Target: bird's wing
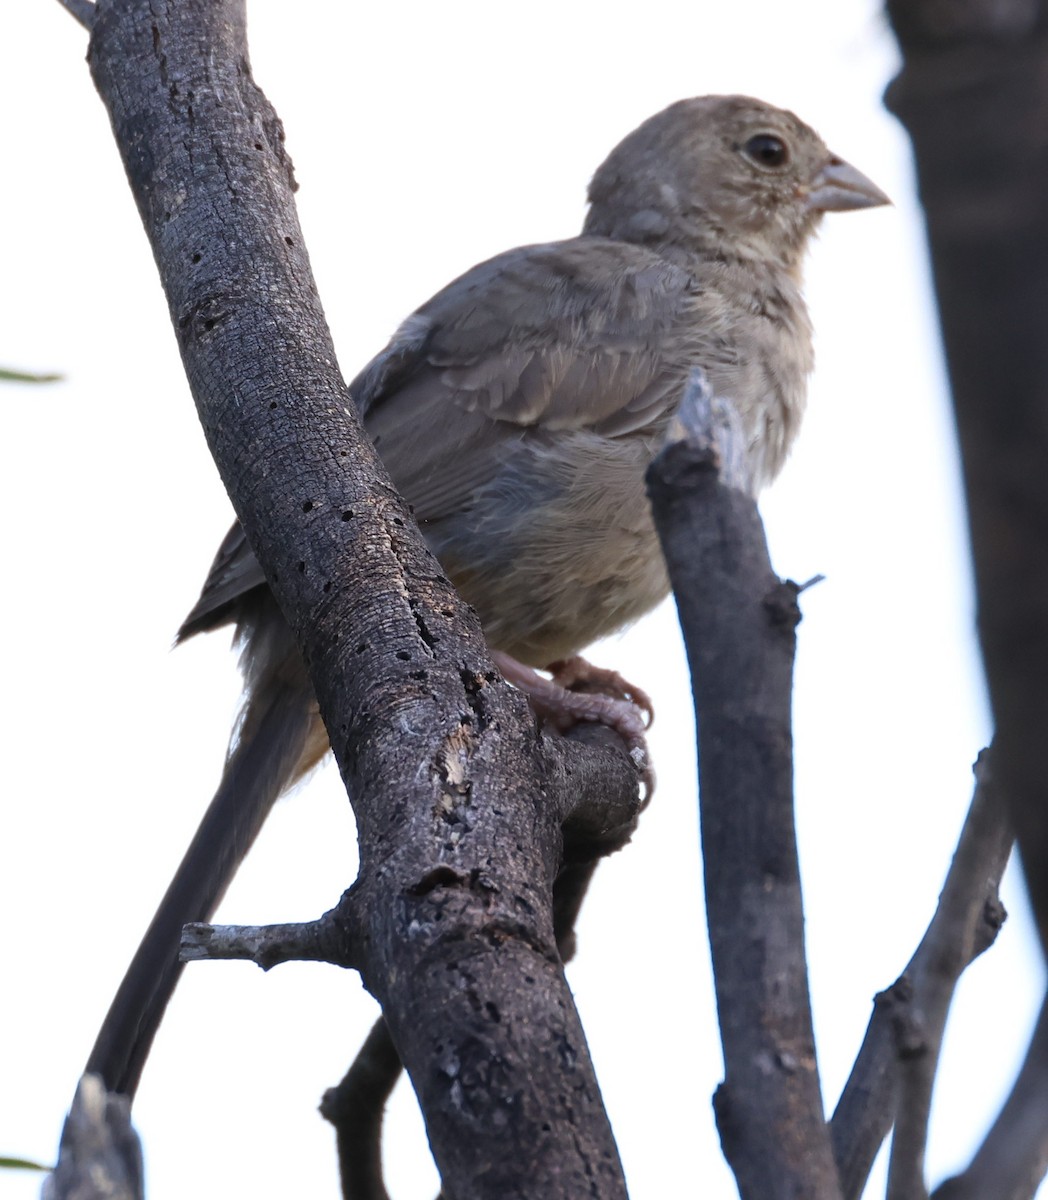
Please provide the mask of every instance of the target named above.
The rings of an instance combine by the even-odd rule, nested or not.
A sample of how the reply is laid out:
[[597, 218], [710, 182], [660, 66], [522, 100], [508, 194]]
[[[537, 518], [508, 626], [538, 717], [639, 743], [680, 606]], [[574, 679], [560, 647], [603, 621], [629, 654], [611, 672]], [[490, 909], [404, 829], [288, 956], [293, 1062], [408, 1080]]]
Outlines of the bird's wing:
[[587, 429], [608, 437], [619, 437], [659, 422], [677, 404], [689, 363], [665, 352], [673, 331], [685, 328], [699, 301], [699, 287], [687, 271], [641, 247], [600, 238], [583, 238], [515, 250], [481, 264], [449, 285], [403, 323], [388, 346], [349, 386], [367, 427], [393, 479], [423, 522], [456, 512], [499, 471], [503, 459], [522, 438]]
[[[690, 273], [642, 247], [601, 238], [582, 238], [512, 250], [477, 266], [446, 287], [403, 323], [387, 347], [350, 383], [350, 390], [388, 471], [423, 522], [458, 511], [499, 471], [504, 457], [523, 438], [581, 429], [616, 438], [660, 422], [678, 402], [689, 365], [688, 357], [666, 354], [667, 332], [693, 324], [704, 297]], [[178, 641], [236, 619], [235, 602], [266, 581], [239, 525], [235, 523], [220, 546], [200, 597], [178, 632]], [[717, 337], [709, 336], [707, 353], [717, 355]]]

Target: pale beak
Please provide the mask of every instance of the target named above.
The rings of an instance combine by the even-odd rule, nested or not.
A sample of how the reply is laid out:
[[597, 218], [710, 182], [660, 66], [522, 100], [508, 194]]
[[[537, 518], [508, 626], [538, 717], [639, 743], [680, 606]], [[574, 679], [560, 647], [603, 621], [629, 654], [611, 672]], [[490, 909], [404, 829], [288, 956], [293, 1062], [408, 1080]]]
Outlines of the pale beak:
[[807, 209], [818, 212], [843, 211], [890, 204], [890, 198], [868, 178], [848, 163], [833, 156], [815, 175], [805, 201]]

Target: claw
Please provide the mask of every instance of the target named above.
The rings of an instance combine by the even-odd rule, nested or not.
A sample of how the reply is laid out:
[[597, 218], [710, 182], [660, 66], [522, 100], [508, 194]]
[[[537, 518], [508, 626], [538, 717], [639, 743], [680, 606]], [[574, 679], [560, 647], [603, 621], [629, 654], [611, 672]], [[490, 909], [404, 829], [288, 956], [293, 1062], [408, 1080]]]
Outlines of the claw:
[[645, 718], [645, 728], [650, 728], [654, 718], [654, 708], [649, 695], [642, 689], [628, 681], [618, 672], [612, 669], [598, 667], [579, 655], [549, 664], [546, 669], [551, 674], [553, 681], [569, 692], [602, 694], [626, 701], [642, 711]]
[[595, 667], [579, 655], [550, 665], [551, 679], [504, 653], [495, 651], [491, 655], [505, 679], [526, 693], [535, 713], [562, 733], [582, 721], [598, 723], [614, 730], [626, 744], [629, 755], [641, 772], [645, 789], [644, 806], [650, 801], [655, 789], [655, 778], [644, 734], [653, 717], [653, 705], [647, 694], [627, 681], [615, 671]]

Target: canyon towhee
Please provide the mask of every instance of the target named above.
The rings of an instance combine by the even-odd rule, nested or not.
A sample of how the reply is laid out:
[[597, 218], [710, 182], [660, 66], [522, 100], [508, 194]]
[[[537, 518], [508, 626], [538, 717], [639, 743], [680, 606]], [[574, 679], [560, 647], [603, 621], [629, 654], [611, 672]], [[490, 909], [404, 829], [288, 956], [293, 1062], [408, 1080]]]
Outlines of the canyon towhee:
[[[885, 204], [887, 197], [792, 114], [747, 97], [729, 96], [682, 100], [643, 123], [615, 148], [593, 177], [583, 235], [564, 241], [515, 249], [476, 266], [433, 297], [403, 323], [349, 389], [391, 477], [414, 509], [424, 536], [463, 597], [476, 609], [496, 661], [506, 677], [529, 693], [537, 710], [561, 724], [578, 719], [605, 719], [638, 744], [646, 698], [608, 672], [597, 678], [611, 696], [564, 690], [588, 673], [578, 651], [647, 612], [668, 593], [668, 583], [645, 492], [644, 471], [662, 444], [692, 368], [703, 368], [715, 393], [734, 402], [745, 434], [754, 491], [775, 477], [799, 428], [812, 356], [809, 321], [800, 291], [802, 256], [823, 213]], [[111, 1090], [132, 1094], [179, 970], [178, 947], [182, 924], [208, 919], [277, 796], [321, 758], [328, 745], [301, 658], [239, 527], [233, 527], [178, 640], [233, 622], [243, 649], [245, 708], [217, 794], [122, 984], [88, 1063]]]

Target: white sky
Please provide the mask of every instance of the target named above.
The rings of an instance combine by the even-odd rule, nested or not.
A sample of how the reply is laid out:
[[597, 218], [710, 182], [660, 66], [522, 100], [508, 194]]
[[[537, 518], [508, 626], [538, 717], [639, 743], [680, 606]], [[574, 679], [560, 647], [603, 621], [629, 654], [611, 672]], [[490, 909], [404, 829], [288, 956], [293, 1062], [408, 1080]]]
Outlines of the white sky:
[[[954, 456], [907, 144], [878, 101], [895, 63], [891, 40], [872, 0], [739, 0], [721, 5], [536, 0], [525, 8], [466, 2], [357, 4], [251, 2], [254, 73], [284, 119], [312, 261], [347, 376], [379, 349], [400, 318], [470, 264], [510, 246], [577, 232], [588, 175], [625, 132], [673, 99], [707, 92], [744, 91], [792, 108], [895, 198], [897, 207], [828, 218], [810, 261], [808, 292], [820, 357], [801, 445], [763, 505], [776, 569], [798, 580], [822, 571], [828, 580], [803, 596], [796, 692], [797, 796], [817, 1031], [827, 1103], [832, 1107], [863, 1033], [873, 994], [896, 978], [930, 916], [970, 793], [970, 764], [989, 732], [978, 673]], [[84, 58], [86, 34], [50, 0], [7, 0], [0, 21], [0, 97], [5, 112], [0, 363], [67, 373], [61, 386], [1, 390], [0, 484], [5, 522], [3, 746], [7, 786], [0, 837], [0, 906], [6, 917], [0, 1032], [0, 1153], [52, 1159], [63, 1112], [110, 996], [217, 780], [239, 683], [221, 635], [169, 654], [170, 639], [197, 591], [231, 514], [197, 426], [149, 252]], [[721, 1073], [701, 906], [690, 698], [671, 605], [595, 654], [653, 692], [659, 717], [651, 740], [661, 786], [632, 846], [602, 867], [580, 924], [580, 953], [570, 972], [635, 1200], [685, 1193], [726, 1200], [736, 1194], [713, 1133], [709, 1099]], [[145, 1142], [150, 1200], [196, 1195], [337, 1195], [333, 1139], [314, 1106], [351, 1059], [375, 1012], [355, 975], [308, 963], [263, 973], [243, 963], [190, 966], [146, 1073], [135, 1114]], [[933, 1182], [961, 1166], [1011, 1082], [1043, 988], [1038, 955], [1015, 879], [1005, 894], [1013, 920], [962, 986], [952, 1023], [928, 1158]], [[329, 907], [354, 875], [353, 827], [332, 769], [280, 806], [220, 912], [229, 921], [307, 920]], [[399, 1090], [388, 1147], [394, 1200], [432, 1197], [435, 1179], [409, 1093]], [[16, 1200], [36, 1195], [37, 1180], [5, 1178], [2, 1192]]]

